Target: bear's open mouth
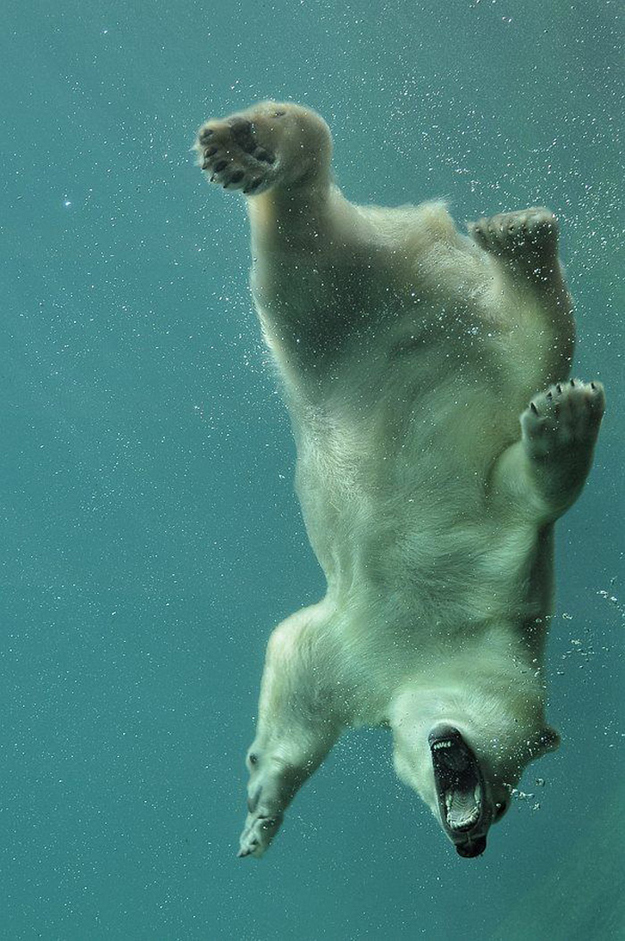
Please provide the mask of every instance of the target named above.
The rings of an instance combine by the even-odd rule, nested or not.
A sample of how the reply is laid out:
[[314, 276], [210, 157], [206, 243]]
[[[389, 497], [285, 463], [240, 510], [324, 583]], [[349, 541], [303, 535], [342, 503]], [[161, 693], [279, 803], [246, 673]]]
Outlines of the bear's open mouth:
[[444, 828], [460, 855], [470, 857], [480, 855], [486, 847], [485, 831], [488, 825], [485, 809], [485, 791], [482, 773], [478, 760], [457, 729], [447, 725], [441, 725], [431, 731], [429, 741], [441, 820]]

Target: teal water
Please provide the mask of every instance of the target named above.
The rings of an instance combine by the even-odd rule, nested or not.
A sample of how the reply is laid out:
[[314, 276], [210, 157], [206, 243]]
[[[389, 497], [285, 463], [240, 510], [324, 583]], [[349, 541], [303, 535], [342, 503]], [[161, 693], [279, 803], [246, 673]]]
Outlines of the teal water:
[[[600, 941], [625, 938], [623, 643], [625, 623], [624, 436], [623, 93], [623, 10], [615, 1], [453, 0], [228, 2], [11, 2], [5, 4], [0, 48], [3, 158], [0, 191], [2, 270], [0, 517], [0, 938], [4, 941], [194, 941], [307, 939]], [[534, 797], [517, 801], [478, 861], [457, 858], [424, 807], [393, 777], [389, 739], [381, 732], [352, 733], [300, 794], [276, 843], [261, 863], [234, 858], [244, 814], [244, 752], [251, 739], [264, 646], [273, 624], [323, 591], [292, 491], [293, 450], [287, 421], [257, 331], [247, 287], [248, 235], [242, 203], [206, 187], [188, 151], [199, 123], [266, 97], [289, 98], [319, 109], [334, 129], [336, 176], [350, 199], [391, 205], [448, 195], [458, 221], [536, 203], [550, 205], [562, 219], [564, 259], [578, 308], [577, 376], [604, 381], [610, 401], [593, 474], [581, 500], [559, 525], [559, 605], [550, 643], [551, 721], [562, 731], [562, 749], [529, 769], [521, 787]]]

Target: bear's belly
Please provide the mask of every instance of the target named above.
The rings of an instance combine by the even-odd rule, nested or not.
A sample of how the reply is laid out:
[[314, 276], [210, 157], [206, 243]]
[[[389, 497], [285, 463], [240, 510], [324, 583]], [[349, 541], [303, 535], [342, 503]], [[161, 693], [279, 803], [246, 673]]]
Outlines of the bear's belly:
[[[526, 622], [547, 612], [550, 603], [551, 565], [547, 552], [542, 568], [535, 566], [540, 550], [540, 533], [517, 509], [491, 501], [490, 480], [497, 458], [520, 437], [519, 417], [541, 376], [542, 365], [527, 371], [516, 362], [519, 352], [510, 336], [478, 334], [471, 343], [449, 345], [439, 333], [407, 334], [405, 320], [362, 340], [328, 372], [319, 374], [304, 408], [290, 402], [298, 454], [296, 484], [310, 541], [325, 573], [342, 631], [359, 630], [355, 617], [373, 631], [388, 628], [389, 636], [443, 637], [480, 631], [494, 621]], [[456, 319], [452, 329], [465, 328], [463, 319]], [[377, 344], [375, 356], [367, 343], [372, 338]]]
[[376, 400], [356, 410], [344, 396], [341, 407], [319, 410], [295, 427], [298, 446], [297, 488], [310, 541], [328, 580], [328, 593], [340, 612], [337, 622], [348, 632], [354, 616], [378, 629], [387, 626], [391, 634], [434, 636], [468, 634], [494, 621], [526, 622], [549, 612], [551, 600], [551, 560], [541, 547], [541, 533], [518, 509], [491, 499], [489, 480], [496, 459], [519, 435], [517, 408], [506, 401], [503, 393], [494, 400], [490, 389], [452, 379], [437, 385], [428, 374], [418, 396], [410, 400], [408, 384], [394, 388], [393, 395], [375, 390]]
[[[467, 534], [499, 527], [503, 520], [489, 518], [488, 483], [494, 462], [518, 434], [518, 419], [513, 409], [494, 411], [488, 406], [493, 395], [481, 386], [468, 387], [455, 379], [436, 386], [426, 375], [422, 394], [415, 397], [409, 385], [395, 387], [386, 396], [375, 391], [371, 401], [363, 400], [356, 408], [346, 396], [340, 397], [340, 406], [332, 402], [309, 412], [304, 421], [294, 421], [298, 450], [296, 486], [312, 546], [330, 582], [337, 571], [352, 573], [358, 566], [374, 579], [388, 556], [394, 558], [395, 578], [402, 583], [421, 557], [446, 556], [454, 545], [466, 544]], [[481, 536], [486, 548], [491, 537]]]
[[496, 513], [479, 493], [453, 485], [458, 482], [431, 477], [419, 495], [398, 494], [358, 495], [333, 492], [334, 499], [327, 500], [327, 487], [316, 502], [310, 495], [303, 501], [304, 515], [311, 544], [326, 574], [329, 591], [340, 606], [350, 608], [355, 602], [378, 606], [395, 605], [412, 622], [441, 619], [457, 626], [475, 624], [485, 619], [539, 616], [546, 608], [534, 576], [541, 535], [536, 526], [519, 518], [506, 518], [499, 508]]

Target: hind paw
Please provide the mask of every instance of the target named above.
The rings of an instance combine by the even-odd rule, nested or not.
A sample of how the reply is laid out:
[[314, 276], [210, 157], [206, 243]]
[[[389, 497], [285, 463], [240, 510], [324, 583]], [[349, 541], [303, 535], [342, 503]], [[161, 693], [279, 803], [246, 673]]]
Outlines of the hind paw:
[[[266, 190], [276, 179], [276, 156], [267, 138], [266, 128], [259, 127], [258, 123], [243, 115], [235, 115], [225, 120], [210, 120], [200, 129], [195, 147], [199, 154], [201, 168], [211, 174], [209, 179], [226, 189], [240, 190], [245, 194], [256, 194]], [[280, 120], [280, 113], [275, 111], [274, 120]]]
[[238, 190], [248, 195], [258, 195], [277, 185], [285, 187], [323, 183], [329, 185], [330, 134], [327, 125], [315, 112], [295, 104], [266, 101], [222, 120], [210, 120], [200, 128], [195, 147], [200, 157], [200, 166], [210, 174], [210, 180], [225, 188]]
[[499, 214], [489, 218], [485, 218], [469, 225], [469, 232], [478, 245], [491, 254], [509, 261], [540, 267], [546, 263], [552, 263], [557, 259], [558, 236], [558, 223], [556, 217], [547, 208], [535, 207], [523, 211]]

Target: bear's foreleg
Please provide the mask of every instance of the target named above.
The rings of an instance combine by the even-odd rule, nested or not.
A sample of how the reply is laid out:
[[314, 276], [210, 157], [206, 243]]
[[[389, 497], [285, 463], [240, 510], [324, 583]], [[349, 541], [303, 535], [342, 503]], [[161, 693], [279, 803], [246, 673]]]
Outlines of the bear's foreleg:
[[333, 709], [334, 691], [331, 686], [332, 660], [323, 628], [318, 625], [311, 613], [314, 609], [308, 609], [291, 617], [275, 630], [269, 642], [260, 698], [257, 735], [248, 753], [247, 764], [250, 774], [248, 789], [248, 817], [241, 837], [239, 856], [262, 856], [280, 827], [286, 809], [298, 790], [320, 765], [339, 736], [342, 726]]
[[576, 501], [591, 468], [595, 446], [605, 407], [604, 387], [599, 382], [583, 383], [577, 380], [568, 380], [553, 386], [534, 397], [521, 417], [522, 440], [509, 448], [498, 461], [493, 477], [495, 492], [515, 497], [531, 512], [548, 521], [557, 519]]

